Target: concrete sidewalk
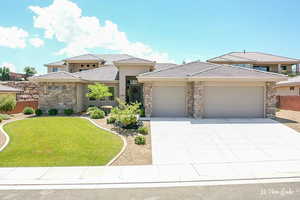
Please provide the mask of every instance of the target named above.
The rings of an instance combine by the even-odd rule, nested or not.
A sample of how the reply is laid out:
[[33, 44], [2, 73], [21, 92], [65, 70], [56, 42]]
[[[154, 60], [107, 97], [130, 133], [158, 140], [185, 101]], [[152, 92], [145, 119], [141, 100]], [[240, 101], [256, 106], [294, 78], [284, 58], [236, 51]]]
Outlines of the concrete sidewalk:
[[259, 162], [237, 163], [202, 164], [163, 165], [128, 166], [113, 166], [91, 167], [44, 167], [0, 168], [0, 190], [1, 186], [16, 185], [54, 184], [118, 184], [141, 183], [164, 183], [204, 181], [248, 180], [284, 178], [300, 178], [300, 161], [285, 161], [283, 162]]

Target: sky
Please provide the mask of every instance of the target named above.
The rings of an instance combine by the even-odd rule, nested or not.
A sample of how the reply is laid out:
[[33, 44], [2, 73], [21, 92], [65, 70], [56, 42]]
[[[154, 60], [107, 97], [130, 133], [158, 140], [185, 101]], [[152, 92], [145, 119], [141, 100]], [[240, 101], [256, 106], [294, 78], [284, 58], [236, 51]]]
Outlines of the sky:
[[47, 73], [44, 64], [60, 60], [69, 57], [87, 53], [126, 53], [138, 57], [163, 62], [181, 63], [196, 60], [204, 61], [210, 58], [234, 51], [257, 51], [295, 58], [300, 58], [300, 0], [294, 0], [283, 1], [279, 0], [211, 0], [207, 1], [201, 0], [129, 0], [125, 1], [115, 0], [10, 0], [1, 2], [0, 15], [0, 66], [7, 66], [13, 71], [22, 72], [25, 66], [31, 66], [36, 68], [39, 74]]

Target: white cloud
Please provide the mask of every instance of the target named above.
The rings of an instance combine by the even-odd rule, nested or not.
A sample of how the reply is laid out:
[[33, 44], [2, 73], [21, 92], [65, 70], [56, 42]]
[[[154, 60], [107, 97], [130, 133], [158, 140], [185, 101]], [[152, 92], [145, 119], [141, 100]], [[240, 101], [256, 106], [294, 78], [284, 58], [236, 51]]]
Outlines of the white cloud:
[[28, 7], [37, 15], [34, 18], [34, 27], [43, 29], [45, 30], [44, 34], [45, 38], [54, 39], [67, 45], [56, 53], [61, 54], [65, 54], [70, 56], [87, 53], [89, 49], [98, 48], [102, 48], [111, 50], [115, 50], [122, 53], [127, 53], [138, 57], [145, 58], [162, 62], [166, 62], [170, 61], [168, 54], [163, 52], [158, 52], [154, 50], [149, 46], [140, 42], [133, 42], [129, 41], [125, 33], [119, 30], [117, 24], [107, 20], [103, 24], [95, 17], [82, 16], [82, 10], [76, 4], [69, 0], [54, 0], [52, 4], [47, 7], [32, 6]]
[[5, 62], [3, 62], [0, 66], [1, 67], [5, 67], [9, 68], [11, 72], [15, 72], [16, 70], [15, 65], [11, 63]]
[[33, 38], [32, 37], [29, 41], [32, 46], [36, 47], [40, 47], [44, 45], [44, 41], [41, 39], [37, 37]]
[[2, 46], [12, 48], [25, 48], [26, 46], [26, 39], [28, 36], [28, 32], [27, 32], [21, 28], [15, 27], [1, 27], [0, 25], [0, 46]]

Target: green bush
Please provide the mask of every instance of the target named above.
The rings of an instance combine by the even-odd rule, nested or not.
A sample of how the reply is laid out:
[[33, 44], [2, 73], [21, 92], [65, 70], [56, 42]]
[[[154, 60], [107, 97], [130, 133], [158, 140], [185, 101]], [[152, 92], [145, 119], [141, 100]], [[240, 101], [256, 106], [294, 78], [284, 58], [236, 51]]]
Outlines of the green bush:
[[87, 114], [91, 114], [93, 111], [98, 110], [100, 109], [95, 106], [92, 106], [87, 109]]
[[64, 112], [65, 115], [69, 116], [73, 114], [74, 113], [73, 109], [65, 109]]
[[4, 96], [0, 96], [0, 112], [8, 112], [13, 110], [14, 108], [15, 110], [16, 104], [16, 100], [14, 96], [10, 95], [6, 95]]
[[105, 117], [105, 112], [99, 109], [95, 110], [90, 113], [90, 118], [95, 119], [100, 119]]
[[140, 127], [139, 126], [138, 131], [139, 133], [145, 135], [147, 135], [149, 132], [148, 128], [144, 126]]
[[107, 124], [111, 124], [115, 123], [116, 119], [114, 117], [110, 117], [108, 118], [107, 119]]
[[140, 117], [145, 117], [145, 110], [146, 109], [142, 108], [140, 110]]
[[0, 122], [1, 124], [2, 120], [0, 117]]
[[36, 116], [39, 116], [43, 115], [43, 111], [40, 109], [36, 109], [35, 112]]
[[111, 110], [111, 116], [115, 118], [116, 119], [116, 123], [115, 124], [120, 127], [126, 129], [136, 129], [139, 127], [138, 122], [138, 118], [137, 116], [140, 112], [140, 108], [139, 110], [140, 105], [139, 103], [135, 103], [127, 104], [125, 102], [118, 100], [119, 105]]
[[49, 111], [48, 109], [48, 114], [51, 116], [53, 116], [58, 114], [58, 110], [56, 109], [50, 109]]
[[34, 109], [31, 107], [25, 107], [23, 110], [23, 114], [27, 115], [31, 115], [34, 114]]
[[135, 144], [140, 145], [145, 145], [146, 144], [146, 140], [144, 136], [136, 136], [134, 140], [135, 142]]
[[10, 115], [6, 114], [0, 114], [0, 119], [5, 120], [7, 120], [11, 118]]

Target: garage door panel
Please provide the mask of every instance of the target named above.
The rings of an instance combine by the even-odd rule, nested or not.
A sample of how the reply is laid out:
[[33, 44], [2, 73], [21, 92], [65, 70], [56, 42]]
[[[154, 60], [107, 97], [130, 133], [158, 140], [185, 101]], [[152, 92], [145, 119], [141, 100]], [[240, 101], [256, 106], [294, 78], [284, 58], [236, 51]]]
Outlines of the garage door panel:
[[185, 87], [177, 86], [165, 86], [161, 87], [153, 87], [152, 96], [152, 116], [155, 117], [185, 117], [186, 115], [186, 110]]
[[242, 117], [264, 117], [264, 87], [259, 86], [255, 87], [251, 86], [247, 87], [225, 87], [227, 86], [222, 87], [218, 86], [217, 87], [209, 86], [205, 88], [204, 116], [210, 118], [219, 118]]

